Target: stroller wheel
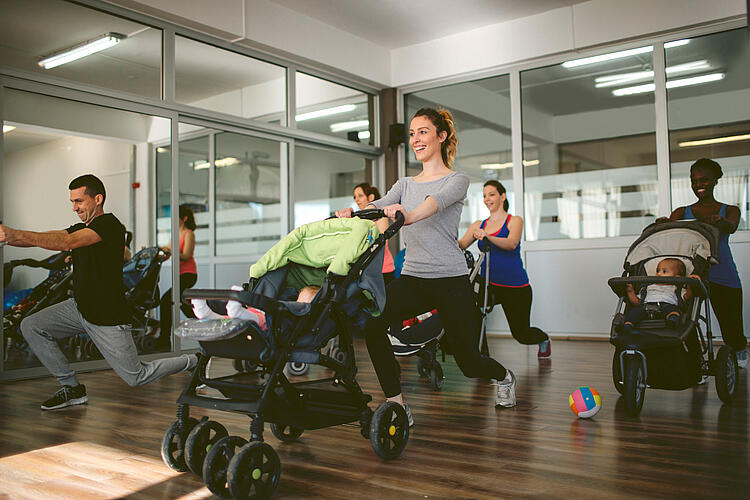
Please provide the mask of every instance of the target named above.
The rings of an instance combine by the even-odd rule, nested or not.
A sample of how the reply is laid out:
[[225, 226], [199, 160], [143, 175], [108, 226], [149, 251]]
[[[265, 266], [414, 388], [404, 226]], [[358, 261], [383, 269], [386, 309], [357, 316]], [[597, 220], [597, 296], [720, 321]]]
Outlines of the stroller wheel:
[[181, 434], [179, 431], [179, 423], [177, 420], [173, 421], [166, 431], [163, 437], [161, 447], [161, 455], [164, 463], [171, 469], [178, 472], [186, 472], [188, 469], [185, 459], [184, 453], [185, 449], [185, 439], [194, 426], [198, 424], [197, 420], [191, 417], [187, 419], [186, 424]]
[[156, 351], [157, 339], [151, 336], [145, 335], [141, 338], [140, 345], [143, 353], [148, 353]]
[[270, 427], [273, 434], [276, 438], [283, 442], [288, 442], [295, 441], [303, 434], [304, 430], [290, 425], [271, 424]]
[[289, 362], [287, 365], [289, 371], [291, 375], [299, 376], [303, 375], [307, 373], [309, 369], [309, 365], [307, 363], [299, 362]]
[[417, 361], [417, 370], [420, 377], [424, 377], [427, 376], [428, 372], [425, 366], [425, 360], [420, 356]]
[[227, 471], [229, 463], [238, 450], [248, 442], [244, 439], [237, 436], [226, 436], [217, 441], [211, 448], [206, 456], [203, 466], [203, 476], [204, 482], [210, 491], [216, 495], [225, 498], [230, 498], [227, 480]]
[[370, 428], [370, 441], [373, 448], [377, 455], [386, 460], [395, 459], [400, 455], [408, 442], [409, 432], [408, 418], [404, 409], [400, 404], [392, 401], [386, 401], [378, 407], [373, 416]]
[[265, 442], [253, 441], [240, 448], [230, 461], [227, 471], [227, 480], [229, 487], [229, 491], [234, 499], [251, 499], [270, 498], [277, 485], [280, 477], [281, 467], [279, 457], [273, 448]]
[[612, 362], [612, 375], [614, 386], [618, 393], [623, 394], [624, 388], [620, 367], [619, 352], [615, 351]]
[[228, 435], [226, 428], [218, 422], [205, 420], [200, 422], [191, 430], [186, 439], [185, 444], [185, 461], [190, 471], [196, 474], [202, 475], [204, 461], [208, 453], [213, 445], [222, 438]]
[[436, 362], [432, 369], [430, 371], [430, 380], [432, 387], [436, 390], [440, 390], [443, 384], [444, 375], [442, 368], [440, 364]]
[[644, 400], [646, 385], [644, 370], [640, 356], [634, 355], [626, 355], [625, 360], [624, 396], [626, 410], [629, 415], [633, 417], [638, 416], [642, 408]]
[[719, 397], [723, 403], [728, 404], [732, 402], [736, 388], [738, 367], [734, 351], [730, 346], [724, 345], [718, 351], [715, 364], [716, 390]]

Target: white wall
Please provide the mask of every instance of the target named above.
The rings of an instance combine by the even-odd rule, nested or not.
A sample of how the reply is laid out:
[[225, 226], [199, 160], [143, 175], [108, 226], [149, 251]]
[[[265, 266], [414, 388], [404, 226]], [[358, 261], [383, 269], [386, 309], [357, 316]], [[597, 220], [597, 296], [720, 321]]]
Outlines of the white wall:
[[587, 2], [546, 12], [541, 14], [481, 28], [415, 45], [391, 50], [391, 85], [400, 86], [472, 72], [481, 71], [531, 59], [654, 34], [746, 14], [746, 0], [724, 0], [713, 2], [702, 0], [632, 0], [625, 2], [618, 0], [592, 0]]

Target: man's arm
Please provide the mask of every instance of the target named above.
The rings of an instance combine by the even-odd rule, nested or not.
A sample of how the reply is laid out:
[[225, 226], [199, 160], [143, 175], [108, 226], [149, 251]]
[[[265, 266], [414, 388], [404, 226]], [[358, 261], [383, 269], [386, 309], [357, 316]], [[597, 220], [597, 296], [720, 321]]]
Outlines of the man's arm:
[[41, 232], [25, 231], [11, 228], [7, 226], [0, 225], [0, 241], [6, 241], [10, 246], [23, 247], [38, 247], [58, 251], [65, 251], [87, 246], [100, 242], [102, 239], [96, 232], [89, 228], [85, 228], [68, 234], [66, 230], [60, 230]]

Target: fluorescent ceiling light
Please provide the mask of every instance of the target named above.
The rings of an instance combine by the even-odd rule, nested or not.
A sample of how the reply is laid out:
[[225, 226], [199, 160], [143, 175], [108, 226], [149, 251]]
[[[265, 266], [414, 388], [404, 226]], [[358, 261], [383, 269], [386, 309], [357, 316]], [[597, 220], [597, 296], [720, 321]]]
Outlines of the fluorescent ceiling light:
[[169, 148], [163, 147], [157, 147], [156, 150], [159, 153], [165, 153], [169, 152]]
[[[653, 52], [653, 46], [646, 46], [637, 48], [589, 57], [563, 62], [562, 66], [569, 69], [586, 65], [598, 63], [622, 58], [645, 53]], [[664, 48], [672, 48], [690, 43], [688, 39], [684, 39], [671, 42], [664, 43]]]
[[[720, 80], [725, 77], [725, 73], [714, 73], [710, 74], [676, 80], [671, 80], [666, 82], [666, 88], [675, 88], [711, 82]], [[632, 95], [634, 94], [650, 92], [654, 91], [655, 87], [653, 83], [613, 90], [612, 94], [616, 96]]]
[[680, 142], [678, 147], [684, 147], [699, 146], [713, 144], [746, 140], [750, 140], [750, 134], [743, 134], [741, 135], [729, 136], [707, 139], [691, 141]]
[[353, 121], [334, 123], [330, 125], [330, 130], [334, 133], [354, 130], [361, 129], [369, 127], [369, 120], [356, 120]]
[[[509, 168], [513, 166], [513, 162], [507, 162], [505, 163], [491, 163], [481, 164], [480, 167], [482, 169], [486, 169], [497, 170], [502, 169]], [[539, 160], [523, 160], [522, 162], [523, 166], [532, 166], [540, 164]]]
[[361, 140], [365, 140], [370, 138], [370, 132], [368, 131], [362, 131], [358, 132], [358, 138]]
[[226, 167], [235, 165], [239, 163], [241, 161], [234, 157], [224, 157], [226, 158], [217, 159], [215, 162], [216, 167]]
[[46, 69], [50, 69], [79, 59], [106, 49], [115, 45], [127, 36], [117, 33], [107, 33], [96, 38], [70, 48], [64, 50], [39, 61], [38, 65]]
[[3, 125], [3, 134], [8, 133], [16, 129], [16, 127], [15, 126], [7, 125]]
[[194, 171], [200, 170], [207, 169], [210, 167], [210, 163], [206, 161], [198, 161], [193, 164], [193, 167]]
[[[641, 80], [652, 80], [654, 75], [654, 71], [642, 71], [636, 72], [608, 75], [595, 78], [595, 87], [599, 88], [616, 86]], [[701, 60], [666, 68], [665, 72], [669, 75], [705, 69], [711, 67], [706, 60]]]
[[294, 116], [297, 122], [321, 117], [349, 112], [354, 111], [357, 107], [353, 104], [344, 105], [330, 108], [328, 108], [301, 114]]

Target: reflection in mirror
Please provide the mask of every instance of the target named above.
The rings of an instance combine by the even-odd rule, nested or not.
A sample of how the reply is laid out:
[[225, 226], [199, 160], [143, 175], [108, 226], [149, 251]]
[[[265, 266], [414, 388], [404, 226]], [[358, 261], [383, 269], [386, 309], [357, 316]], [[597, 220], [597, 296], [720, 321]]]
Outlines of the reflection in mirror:
[[[750, 49], [745, 28], [689, 39], [689, 44], [666, 51], [668, 112], [672, 191], [672, 208], [690, 205], [697, 200], [690, 187], [689, 168], [698, 158], [710, 158], [721, 164], [723, 175], [715, 189], [715, 198], [723, 203], [739, 206], [741, 215], [739, 230], [750, 229], [750, 121]], [[668, 68], [693, 67], [690, 77], [701, 77], [704, 82], [684, 86], [685, 73], [679, 74], [670, 73]], [[674, 82], [682, 82], [682, 86], [674, 86]]]
[[353, 207], [352, 190], [358, 184], [372, 179], [372, 161], [353, 154], [299, 147], [295, 151], [295, 161], [294, 180], [295, 184], [294, 223], [295, 228], [307, 223], [326, 219], [340, 208]]
[[374, 144], [373, 97], [362, 92], [312, 76], [296, 72], [296, 95], [297, 103], [295, 119], [299, 129], [330, 135], [356, 142], [368, 144]]
[[521, 73], [525, 231], [526, 240], [594, 238], [637, 234], [657, 217], [658, 205], [653, 83], [650, 91], [632, 92], [622, 90], [653, 81], [652, 60], [652, 45], [639, 48], [570, 61]]
[[[456, 169], [467, 173], [471, 180], [459, 228], [459, 236], [463, 234], [472, 222], [489, 217], [489, 212], [483, 202], [483, 183], [491, 179], [498, 180], [505, 188], [510, 206], [509, 212], [514, 214], [511, 138], [511, 123], [509, 75], [496, 77], [421, 91], [405, 95], [406, 119], [410, 120], [421, 107], [446, 108], [453, 114], [459, 143], [455, 164]], [[407, 145], [407, 175], [412, 176], [421, 172], [421, 164], [417, 162], [413, 150]]]
[[[12, 227], [35, 231], [62, 230], [80, 222], [79, 217], [72, 211], [68, 183], [86, 172], [101, 178], [106, 190], [104, 212], [113, 214], [133, 236], [128, 248], [126, 238], [122, 243], [123, 289], [125, 294], [134, 342], [140, 353], [154, 352], [156, 331], [155, 310], [158, 304], [159, 285], [158, 274], [161, 263], [149, 229], [148, 195], [150, 191], [148, 153], [155, 130], [169, 129], [170, 120], [8, 89], [4, 89], [3, 205], [4, 222]], [[43, 249], [6, 246], [4, 250], [4, 278], [3, 353], [5, 370], [41, 366], [17, 328], [22, 320], [35, 312], [68, 299], [72, 293], [71, 285], [75, 270], [58, 252]], [[101, 358], [98, 349], [83, 331], [64, 336], [58, 343], [68, 360], [74, 362]], [[140, 189], [130, 187], [134, 180], [140, 181]]]

